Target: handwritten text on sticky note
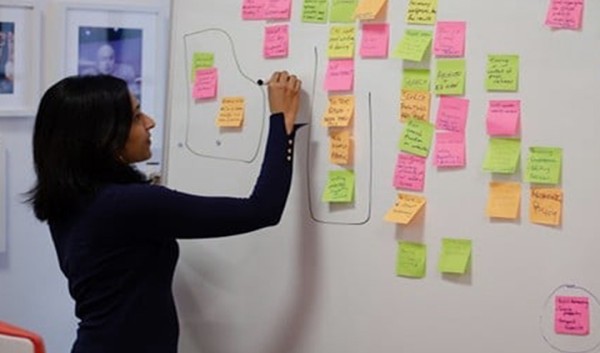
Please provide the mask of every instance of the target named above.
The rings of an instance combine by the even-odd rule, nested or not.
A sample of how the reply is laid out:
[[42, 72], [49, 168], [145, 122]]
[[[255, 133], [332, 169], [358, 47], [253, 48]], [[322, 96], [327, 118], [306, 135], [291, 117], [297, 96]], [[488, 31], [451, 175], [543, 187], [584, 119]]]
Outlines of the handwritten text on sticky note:
[[396, 264], [396, 274], [399, 276], [415, 278], [421, 278], [425, 276], [426, 264], [426, 246], [423, 244], [403, 241], [398, 243], [397, 259]]
[[555, 296], [555, 332], [560, 334], [583, 335], [589, 334], [589, 297], [561, 296]]
[[464, 57], [465, 43], [466, 23], [463, 21], [439, 21], [436, 25], [436, 29], [434, 41], [433, 52], [436, 57]]
[[459, 98], [448, 96], [442, 96], [439, 100], [439, 105], [436, 120], [436, 128], [438, 129], [464, 133], [468, 114], [469, 103], [468, 99]]
[[425, 163], [426, 159], [423, 157], [402, 153], [398, 153], [397, 160], [395, 167], [394, 180], [394, 187], [398, 189], [402, 189], [418, 191], [422, 191], [424, 186], [425, 172]]
[[396, 201], [394, 205], [386, 214], [384, 218], [386, 221], [391, 222], [402, 224], [409, 224], [425, 204], [426, 200], [423, 196], [407, 194], [399, 194]]
[[563, 194], [561, 189], [557, 188], [532, 188], [530, 194], [529, 218], [532, 223], [549, 225], [553, 226], [557, 226], [561, 224]]
[[355, 176], [353, 171], [347, 170], [336, 170], [332, 171], [329, 171], [327, 183], [323, 194], [322, 201], [328, 203], [349, 203], [353, 201], [354, 197]]
[[219, 113], [217, 120], [217, 126], [222, 127], [241, 127], [244, 117], [245, 107], [244, 97], [224, 97], [221, 102]]

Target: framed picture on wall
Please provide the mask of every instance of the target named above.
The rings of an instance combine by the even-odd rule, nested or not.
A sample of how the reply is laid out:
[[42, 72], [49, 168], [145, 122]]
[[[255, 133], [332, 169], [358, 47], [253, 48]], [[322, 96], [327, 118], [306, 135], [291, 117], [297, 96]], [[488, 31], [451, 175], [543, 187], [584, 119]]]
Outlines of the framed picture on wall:
[[41, 63], [40, 54], [41, 37], [40, 26], [40, 15], [38, 9], [33, 2], [0, 0], [0, 116], [16, 117], [23, 116], [34, 116], [39, 95], [40, 79], [40, 67]]
[[131, 92], [140, 102], [143, 111], [154, 118], [156, 125], [152, 132], [153, 157], [137, 167], [148, 175], [160, 172], [162, 161], [165, 102], [165, 96], [167, 80], [167, 56], [168, 52], [167, 39], [168, 30], [166, 14], [160, 7], [152, 6], [94, 4], [62, 4], [62, 12], [64, 19], [64, 76], [77, 75], [93, 75], [106, 74], [121, 78], [126, 81]]

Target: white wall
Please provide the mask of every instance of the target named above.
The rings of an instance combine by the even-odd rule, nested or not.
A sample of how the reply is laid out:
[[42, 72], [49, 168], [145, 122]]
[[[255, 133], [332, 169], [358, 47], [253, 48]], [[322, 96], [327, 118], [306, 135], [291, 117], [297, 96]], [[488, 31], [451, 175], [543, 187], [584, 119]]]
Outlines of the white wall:
[[[67, 283], [59, 269], [51, 239], [46, 225], [38, 222], [34, 217], [29, 206], [23, 203], [23, 193], [32, 186], [35, 178], [32, 166], [31, 137], [34, 121], [33, 117], [20, 118], [0, 117], [0, 139], [4, 141], [7, 157], [7, 208], [7, 251], [0, 254], [0, 320], [16, 324], [37, 332], [43, 336], [49, 353], [69, 353], [76, 327], [73, 306], [67, 288]], [[42, 64], [42, 89], [49, 87], [52, 83], [61, 78], [62, 56], [52, 45], [63, 35], [56, 17], [56, 5], [61, 2], [47, 0], [41, 0], [37, 2], [42, 14], [42, 54], [39, 59]], [[118, 0], [118, 4], [148, 5], [164, 7], [165, 15], [170, 12], [170, 2], [166, 0]], [[99, 3], [93, 1], [73, 0], [68, 3]]]

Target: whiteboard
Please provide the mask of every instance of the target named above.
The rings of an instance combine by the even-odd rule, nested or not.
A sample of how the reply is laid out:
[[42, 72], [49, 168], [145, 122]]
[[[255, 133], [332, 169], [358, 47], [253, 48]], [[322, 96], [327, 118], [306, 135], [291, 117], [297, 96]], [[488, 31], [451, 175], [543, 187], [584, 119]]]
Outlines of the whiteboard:
[[[590, 1], [585, 4], [582, 30], [552, 30], [543, 24], [550, 0], [467, 0], [439, 1], [437, 21], [467, 21], [465, 98], [470, 100], [466, 129], [466, 167], [450, 170], [437, 169], [428, 156], [424, 191], [427, 203], [410, 225], [399, 225], [382, 220], [399, 193], [392, 184], [400, 134], [405, 126], [398, 121], [403, 67], [435, 68], [435, 57], [415, 65], [396, 58], [364, 59], [355, 54], [354, 94], [356, 101], [354, 124], [355, 155], [352, 167], [356, 177], [355, 198], [351, 204], [331, 205], [321, 201], [328, 170], [340, 169], [328, 161], [327, 129], [320, 124], [328, 100], [324, 85], [330, 24], [301, 23], [302, 1], [293, 1], [290, 21], [290, 55], [283, 59], [263, 59], [262, 50], [264, 29], [272, 21], [242, 21], [242, 1], [174, 0], [173, 5], [165, 178], [171, 188], [206, 195], [248, 196], [259, 170], [268, 123], [265, 91], [253, 83], [268, 76], [273, 70], [286, 69], [303, 79], [303, 103], [299, 119], [310, 124], [298, 132], [292, 191], [279, 226], [228, 239], [183, 241], [174, 286], [181, 327], [180, 352], [266, 353], [433, 352], [590, 352], [600, 350], [600, 277], [596, 274], [600, 264], [596, 200], [600, 192], [598, 177], [600, 65], [600, 5]], [[529, 186], [524, 177], [529, 146], [561, 147], [564, 151], [560, 186], [564, 195], [561, 226], [546, 226], [529, 222]], [[482, 167], [489, 140], [486, 130], [486, 112], [490, 99], [516, 99], [521, 101], [521, 156], [517, 172], [505, 175], [487, 172]], [[554, 329], [554, 299], [563, 295], [589, 298], [589, 335], [558, 335]], [[194, 51], [213, 51], [219, 74], [217, 99], [197, 103], [191, 96], [191, 57]], [[521, 205], [518, 220], [499, 221], [485, 216], [490, 181], [513, 181], [521, 184]], [[519, 84], [517, 92], [488, 92], [485, 87], [486, 65], [489, 54], [519, 54]], [[472, 249], [468, 271], [462, 275], [441, 274], [437, 268], [442, 238], [471, 239]], [[427, 246], [426, 274], [418, 279], [395, 276], [398, 241], [418, 242]], [[222, 130], [214, 125], [220, 97], [240, 95], [246, 97], [245, 125], [239, 130]], [[388, 1], [386, 22], [390, 24], [390, 53], [408, 28], [435, 29], [431, 26], [406, 25], [407, 1]], [[429, 121], [434, 121], [440, 97], [432, 96]], [[360, 24], [356, 24], [357, 47], [360, 42]]]

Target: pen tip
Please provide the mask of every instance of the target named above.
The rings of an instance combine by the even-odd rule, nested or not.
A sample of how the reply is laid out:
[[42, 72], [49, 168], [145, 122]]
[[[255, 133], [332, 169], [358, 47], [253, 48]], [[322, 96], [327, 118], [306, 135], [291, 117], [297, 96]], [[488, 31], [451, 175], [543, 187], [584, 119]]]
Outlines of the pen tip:
[[258, 79], [257, 82], [258, 85], [261, 86], [265, 83], [264, 82], [262, 79]]

